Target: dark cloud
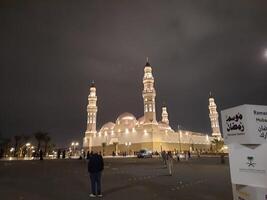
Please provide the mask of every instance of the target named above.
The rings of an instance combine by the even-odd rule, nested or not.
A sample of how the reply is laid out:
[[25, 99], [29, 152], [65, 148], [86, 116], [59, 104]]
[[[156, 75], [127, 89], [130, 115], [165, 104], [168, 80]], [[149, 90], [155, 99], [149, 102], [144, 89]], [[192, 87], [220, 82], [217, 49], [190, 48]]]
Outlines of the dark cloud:
[[0, 88], [1, 132], [8, 137], [20, 133], [31, 133], [38, 130], [48, 130], [58, 144], [65, 145], [74, 138], [82, 138], [86, 123], [86, 106], [90, 80], [96, 80], [98, 96], [98, 128], [107, 121], [114, 121], [119, 114], [126, 111], [134, 113], [138, 117], [142, 115], [142, 76], [146, 55], [150, 58], [156, 83], [157, 97], [157, 117], [160, 118], [160, 108], [163, 101], [167, 102], [172, 128], [176, 128], [178, 123], [191, 130], [210, 132], [208, 113], [208, 94], [210, 90], [214, 93], [219, 110], [232, 106], [246, 103], [257, 104], [266, 104], [266, 74], [267, 60], [263, 60], [262, 53], [267, 46], [267, 1], [246, 1], [242, 0], [232, 1], [151, 1], [74, 1], [5, 1], [0, 4], [0, 50], [1, 54], [0, 65]]

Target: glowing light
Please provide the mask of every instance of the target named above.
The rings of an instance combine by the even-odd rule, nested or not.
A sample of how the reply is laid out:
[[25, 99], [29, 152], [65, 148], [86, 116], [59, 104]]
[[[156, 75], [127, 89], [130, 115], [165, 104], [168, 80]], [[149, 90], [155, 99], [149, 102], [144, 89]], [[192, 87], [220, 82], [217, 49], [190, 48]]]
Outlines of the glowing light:
[[136, 132], [135, 128], [132, 128], [132, 132]]
[[107, 131], [105, 131], [105, 136], [107, 136]]
[[206, 140], [209, 141], [209, 138], [207, 134], [206, 136]]
[[30, 143], [26, 143], [26, 145], [28, 148], [31, 144]]
[[125, 131], [126, 134], [130, 133], [129, 132], [128, 128], [126, 128]]
[[111, 134], [112, 135], [114, 135], [114, 131], [112, 129]]
[[267, 60], [267, 49], [265, 49], [263, 55]]
[[12, 147], [10, 150], [10, 152], [12, 152], [16, 149]]
[[144, 131], [144, 135], [148, 135], [146, 128]]

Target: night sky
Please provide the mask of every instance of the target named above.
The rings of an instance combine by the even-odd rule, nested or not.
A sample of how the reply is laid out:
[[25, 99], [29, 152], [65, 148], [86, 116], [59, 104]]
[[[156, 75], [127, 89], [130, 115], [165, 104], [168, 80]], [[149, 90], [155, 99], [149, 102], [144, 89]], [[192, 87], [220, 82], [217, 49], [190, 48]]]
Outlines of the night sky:
[[213, 93], [219, 110], [242, 104], [267, 104], [267, 59], [263, 55], [267, 45], [267, 0], [236, 0], [160, 1], [153, 0], [139, 1], [116, 1], [112, 0], [102, 1], [44, 1], [13, 1], [7, 0], [0, 2], [0, 132], [6, 137], [11, 137], [16, 134], [31, 134], [39, 130], [48, 131], [58, 146], [66, 146], [74, 139], [81, 141], [86, 127], [86, 112], [87, 100], [91, 79], [96, 81], [98, 100], [98, 129], [107, 121], [115, 121], [119, 114], [128, 111], [139, 117], [143, 115], [142, 85], [143, 69], [148, 56], [153, 69], [157, 94], [156, 101], [158, 120], [161, 120], [161, 104], [166, 101], [171, 126], [176, 130], [178, 124], [190, 130], [211, 133], [208, 112], [208, 102], [209, 90]]

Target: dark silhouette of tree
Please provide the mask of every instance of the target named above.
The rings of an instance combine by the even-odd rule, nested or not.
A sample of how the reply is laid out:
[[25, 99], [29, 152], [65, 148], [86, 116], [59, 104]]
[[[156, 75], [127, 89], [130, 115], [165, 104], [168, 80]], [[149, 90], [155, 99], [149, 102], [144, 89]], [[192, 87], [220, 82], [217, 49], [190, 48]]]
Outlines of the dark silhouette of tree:
[[215, 139], [211, 141], [211, 142], [213, 146], [214, 144], [215, 150], [216, 153], [220, 151], [224, 145], [224, 141], [222, 140], [220, 140], [216, 138]]
[[0, 158], [4, 156], [9, 154], [10, 155], [9, 149], [11, 144], [11, 139], [5, 138], [0, 138]]
[[48, 145], [51, 140], [50, 136], [47, 135], [47, 133], [44, 137], [43, 142], [44, 140], [44, 146], [45, 144], [44, 149], [44, 155], [46, 155], [47, 151]]
[[29, 141], [31, 137], [32, 136], [27, 135], [23, 135], [23, 139], [25, 143], [29, 142]]
[[37, 152], [39, 152], [41, 148], [41, 145], [45, 138], [47, 134], [47, 133], [39, 131], [35, 133], [34, 132], [34, 136], [37, 141]]

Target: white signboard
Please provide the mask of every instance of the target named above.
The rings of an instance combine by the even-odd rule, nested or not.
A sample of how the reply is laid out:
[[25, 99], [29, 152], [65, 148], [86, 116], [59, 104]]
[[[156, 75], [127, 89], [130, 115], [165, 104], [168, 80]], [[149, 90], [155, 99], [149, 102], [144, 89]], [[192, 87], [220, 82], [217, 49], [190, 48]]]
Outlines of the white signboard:
[[221, 111], [222, 129], [223, 127], [224, 142], [227, 144], [235, 143], [244, 144], [262, 144], [267, 142], [267, 106], [251, 105], [242, 105], [235, 107], [231, 108]]
[[233, 188], [233, 192], [234, 200], [267, 200], [267, 188], [261, 188], [248, 186], [240, 185], [235, 185], [234, 183]]
[[248, 147], [244, 145], [237, 144], [233, 144], [229, 145], [229, 153], [230, 165], [231, 177], [232, 183], [246, 185], [256, 187], [260, 187], [267, 188], [267, 161], [266, 157], [267, 147], [267, 143], [260, 145], [255, 145]]

